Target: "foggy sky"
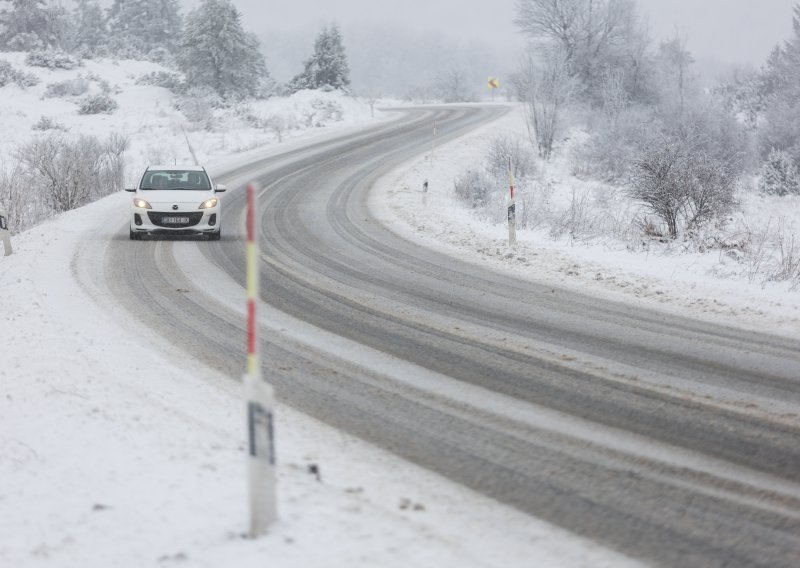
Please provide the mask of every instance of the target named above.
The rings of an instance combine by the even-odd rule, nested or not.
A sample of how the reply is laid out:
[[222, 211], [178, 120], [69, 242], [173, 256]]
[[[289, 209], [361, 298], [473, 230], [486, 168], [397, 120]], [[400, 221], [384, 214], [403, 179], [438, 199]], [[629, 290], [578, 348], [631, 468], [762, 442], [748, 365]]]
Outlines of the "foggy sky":
[[[398, 25], [433, 31], [459, 38], [479, 38], [507, 52], [522, 45], [523, 41], [513, 24], [515, 0], [290, 0], [233, 0], [245, 16], [245, 25], [254, 31], [282, 30], [287, 31], [298, 28], [315, 29], [335, 21], [343, 28], [375, 22], [393, 22]], [[792, 7], [798, 0], [637, 0], [641, 10], [647, 17], [655, 41], [674, 35], [676, 29], [688, 38], [688, 47], [698, 60], [761, 65], [774, 46], [791, 35]], [[187, 6], [196, 5], [199, 0], [184, 0]]]
[[724, 63], [749, 63], [760, 67], [774, 46], [792, 36], [792, 8], [799, 0], [637, 0], [641, 10], [647, 16], [652, 36], [662, 39], [674, 35], [676, 31], [688, 39], [688, 47], [698, 60], [712, 60]]

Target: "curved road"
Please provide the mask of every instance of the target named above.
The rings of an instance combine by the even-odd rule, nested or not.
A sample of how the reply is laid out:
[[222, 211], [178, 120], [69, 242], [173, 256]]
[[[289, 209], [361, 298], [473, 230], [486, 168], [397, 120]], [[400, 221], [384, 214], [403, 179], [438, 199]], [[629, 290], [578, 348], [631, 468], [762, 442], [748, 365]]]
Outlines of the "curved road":
[[237, 379], [244, 368], [242, 316], [234, 307], [244, 281], [243, 182], [251, 177], [261, 183], [262, 298], [286, 320], [305, 327], [304, 334], [268, 324], [263, 334], [264, 376], [275, 385], [280, 400], [497, 499], [645, 561], [664, 566], [800, 566], [800, 341], [757, 334], [646, 310], [519, 280], [455, 260], [402, 239], [376, 221], [367, 204], [373, 182], [402, 162], [429, 149], [431, 121], [436, 120], [438, 143], [457, 137], [506, 113], [502, 107], [408, 109], [402, 120], [259, 160], [218, 177], [232, 186], [225, 198], [222, 241], [152, 240], [128, 243], [124, 230], [106, 249], [105, 277], [116, 299], [182, 350]]

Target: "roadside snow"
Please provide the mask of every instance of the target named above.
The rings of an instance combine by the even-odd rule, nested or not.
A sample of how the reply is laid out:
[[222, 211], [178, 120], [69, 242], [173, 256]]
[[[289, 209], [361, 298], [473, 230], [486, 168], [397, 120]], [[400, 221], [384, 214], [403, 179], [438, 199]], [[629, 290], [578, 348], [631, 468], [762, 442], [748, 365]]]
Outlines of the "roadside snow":
[[[522, 108], [515, 107], [505, 117], [435, 151], [432, 165], [430, 154], [410, 161], [378, 182], [370, 202], [374, 215], [399, 235], [465, 260], [534, 281], [692, 317], [698, 317], [724, 324], [795, 337], [800, 336], [800, 291], [790, 291], [788, 286], [748, 281], [746, 266], [715, 250], [702, 252], [681, 250], [679, 246], [630, 247], [628, 243], [610, 238], [553, 238], [547, 228], [517, 231], [517, 246], [509, 248], [507, 224], [479, 218], [455, 199], [453, 181], [471, 167], [485, 162], [489, 140], [498, 135], [527, 136]], [[564, 157], [550, 164], [536, 163], [549, 194], [544, 198], [547, 207], [556, 210], [568, 208], [573, 191], [601, 209], [612, 210], [626, 206], [624, 200], [612, 194], [613, 203], [596, 203], [609, 198], [606, 192], [601, 200], [594, 184], [571, 176]], [[744, 218], [761, 228], [780, 219], [800, 234], [800, 210], [797, 200], [744, 195]], [[429, 191], [423, 194], [422, 185], [427, 178]]]

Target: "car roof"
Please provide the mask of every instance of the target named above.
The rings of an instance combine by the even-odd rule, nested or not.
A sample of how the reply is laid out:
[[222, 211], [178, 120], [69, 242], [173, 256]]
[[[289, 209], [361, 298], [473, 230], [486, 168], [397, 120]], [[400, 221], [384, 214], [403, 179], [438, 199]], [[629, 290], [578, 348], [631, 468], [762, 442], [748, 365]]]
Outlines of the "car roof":
[[178, 171], [176, 170], [191, 171], [205, 171], [205, 168], [203, 166], [195, 165], [178, 165], [172, 164], [170, 165], [152, 165], [148, 166], [147, 171], [155, 170]]

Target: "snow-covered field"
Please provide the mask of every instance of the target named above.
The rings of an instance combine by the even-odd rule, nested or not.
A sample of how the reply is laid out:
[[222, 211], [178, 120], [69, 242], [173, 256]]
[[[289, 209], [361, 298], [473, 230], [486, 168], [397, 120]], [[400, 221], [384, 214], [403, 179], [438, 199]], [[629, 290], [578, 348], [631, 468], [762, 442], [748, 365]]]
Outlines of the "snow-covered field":
[[[244, 440], [244, 409], [240, 385], [197, 363], [176, 360], [161, 338], [115, 307], [99, 279], [98, 256], [92, 256], [126, 223], [126, 194], [118, 193], [13, 236], [14, 255], [0, 258], [0, 565], [5, 566], [194, 566], [353, 566], [627, 566], [636, 564], [613, 552], [470, 491], [282, 406], [277, 409], [277, 431], [280, 520], [267, 537], [254, 541], [241, 537], [247, 527]], [[24, 90], [10, 86], [0, 90], [2, 118], [8, 126], [3, 153], [30, 136], [30, 125], [46, 114], [75, 132], [104, 136], [119, 129], [131, 135], [132, 176], [148, 161], [188, 160], [182, 129], [186, 119], [175, 112], [166, 89], [133, 85], [136, 75], [152, 70], [152, 64], [129, 62], [87, 62], [85, 69], [119, 87], [117, 114], [79, 117], [74, 102], [39, 98], [46, 82], [72, 77], [78, 71], [41, 71], [42, 85]], [[293, 141], [279, 146], [273, 135], [232, 122], [222, 131], [188, 131], [200, 159], [222, 168], [248, 157], [236, 151], [271, 142], [274, 152], [307, 139], [356, 128], [370, 118], [365, 104], [333, 94], [303, 93], [298, 99], [266, 101], [261, 112], [299, 112], [305, 101], [336, 96], [343, 107], [353, 105], [333, 128], [307, 130]], [[313, 463], [321, 470], [321, 480], [308, 472]]]
[[[789, 282], [765, 282], [762, 274], [752, 275], [751, 260], [730, 255], [718, 249], [701, 250], [678, 243], [665, 244], [636, 237], [624, 241], [602, 234], [572, 238], [567, 234], [555, 237], [546, 222], [535, 229], [517, 231], [517, 246], [509, 248], [506, 222], [496, 223], [477, 215], [454, 197], [453, 183], [466, 169], [484, 163], [490, 139], [499, 135], [526, 137], [523, 110], [519, 106], [502, 119], [434, 152], [433, 166], [429, 155], [411, 161], [378, 182], [370, 205], [377, 216], [399, 234], [472, 262], [483, 264], [520, 277], [662, 310], [793, 337], [800, 337], [800, 290], [792, 290]], [[569, 211], [573, 194], [585, 199], [586, 226], [593, 222], [592, 216], [618, 216], [625, 220], [634, 204], [620, 194], [621, 190], [571, 176], [566, 149], [548, 163], [537, 162], [539, 188], [546, 186], [547, 196], [528, 195], [533, 202], [547, 209], [552, 220]], [[795, 231], [800, 245], [800, 200], [796, 197], [765, 197], [748, 193], [739, 196], [742, 208], [724, 231], [733, 240], [749, 225], [754, 231], [782, 223], [787, 233]], [[427, 178], [430, 190], [423, 194], [422, 185]]]

